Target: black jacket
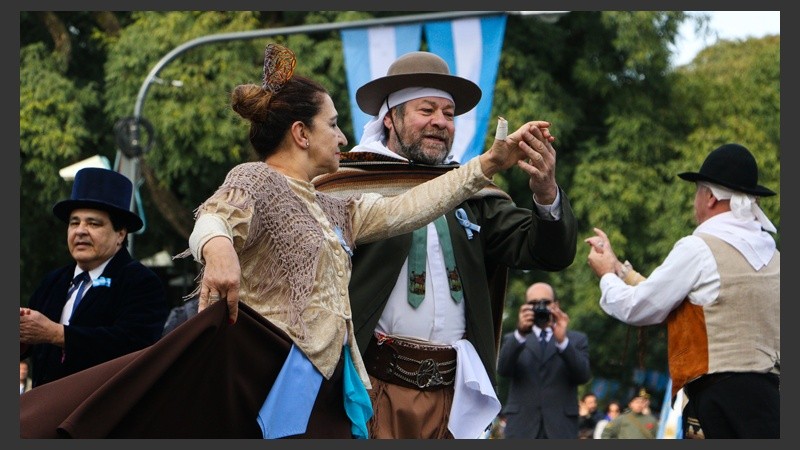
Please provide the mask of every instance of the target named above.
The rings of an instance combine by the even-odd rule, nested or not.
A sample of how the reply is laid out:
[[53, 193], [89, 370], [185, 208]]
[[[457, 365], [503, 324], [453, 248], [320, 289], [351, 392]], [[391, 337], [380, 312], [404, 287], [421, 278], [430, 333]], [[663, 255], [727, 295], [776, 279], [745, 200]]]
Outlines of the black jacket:
[[[31, 356], [33, 386], [35, 387], [151, 345], [160, 338], [169, 310], [164, 286], [157, 274], [130, 256], [129, 252], [123, 246], [109, 262], [101, 276], [111, 281], [109, 286], [95, 285], [85, 293], [82, 300], [65, 329], [65, 348], [49, 344], [33, 344], [21, 355], [21, 359]], [[63, 308], [67, 301], [67, 292], [77, 264], [73, 263], [48, 273], [30, 299], [27, 306], [40, 312], [55, 322], [59, 322]]]

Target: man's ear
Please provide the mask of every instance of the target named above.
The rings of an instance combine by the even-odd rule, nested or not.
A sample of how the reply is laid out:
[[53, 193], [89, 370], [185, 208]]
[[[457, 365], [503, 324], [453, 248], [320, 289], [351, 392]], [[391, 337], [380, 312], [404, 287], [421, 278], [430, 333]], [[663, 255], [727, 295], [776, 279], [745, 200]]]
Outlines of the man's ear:
[[394, 124], [393, 124], [391, 115], [394, 113], [394, 109], [390, 109], [387, 113], [383, 118], [383, 125], [390, 130], [394, 129]]
[[715, 197], [713, 193], [710, 189], [706, 189], [706, 190], [708, 197], [706, 201], [706, 203], [709, 209], [713, 208], [722, 201]]
[[124, 245], [126, 241], [126, 238], [128, 233], [127, 228], [122, 228], [117, 232], [119, 236], [119, 241], [116, 243], [120, 246]]

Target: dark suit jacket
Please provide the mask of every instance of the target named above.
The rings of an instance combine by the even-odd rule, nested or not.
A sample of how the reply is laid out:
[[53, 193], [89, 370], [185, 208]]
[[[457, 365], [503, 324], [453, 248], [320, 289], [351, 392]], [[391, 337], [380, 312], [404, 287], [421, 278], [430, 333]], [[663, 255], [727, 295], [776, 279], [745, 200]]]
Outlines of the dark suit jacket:
[[[126, 248], [122, 247], [108, 263], [101, 276], [110, 280], [110, 286], [94, 286], [86, 292], [65, 329], [65, 348], [49, 344], [31, 345], [21, 357], [31, 356], [33, 385], [35, 387], [151, 345], [160, 338], [169, 310], [164, 286], [157, 274], [131, 257]], [[59, 322], [76, 265], [74, 263], [48, 273], [30, 299], [27, 306], [40, 312], [55, 322]]]
[[590, 380], [591, 376], [587, 335], [581, 332], [568, 330], [567, 335], [570, 344], [560, 354], [552, 337], [543, 354], [537, 337], [531, 334], [523, 345], [516, 340], [513, 332], [504, 335], [498, 361], [498, 373], [502, 376], [510, 378], [508, 397], [503, 410], [507, 420], [505, 431], [505, 438], [535, 438], [539, 432], [542, 417], [548, 438], [555, 439], [574, 439], [578, 437], [578, 403], [577, 388]]

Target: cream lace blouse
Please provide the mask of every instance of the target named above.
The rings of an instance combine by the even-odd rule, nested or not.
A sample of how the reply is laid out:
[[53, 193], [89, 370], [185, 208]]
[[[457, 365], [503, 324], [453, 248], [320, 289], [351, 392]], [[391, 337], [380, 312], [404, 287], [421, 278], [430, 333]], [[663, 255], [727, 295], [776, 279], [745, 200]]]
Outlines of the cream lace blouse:
[[[317, 191], [311, 183], [286, 177], [262, 162], [241, 164], [231, 170], [222, 186], [197, 209], [197, 220], [189, 242], [191, 254], [202, 264], [202, 247], [213, 236], [226, 236], [232, 241], [240, 259], [241, 273], [239, 299], [285, 331], [326, 378], [330, 378], [341, 356], [342, 347], [354, 333], [348, 291], [351, 272], [350, 250], [360, 243], [366, 243], [409, 232], [424, 225], [453, 208], [490, 183], [481, 170], [478, 158], [397, 196], [387, 197], [370, 193], [339, 199]], [[352, 338], [349, 342], [352, 359], [365, 387], [371, 387], [357, 344]]]

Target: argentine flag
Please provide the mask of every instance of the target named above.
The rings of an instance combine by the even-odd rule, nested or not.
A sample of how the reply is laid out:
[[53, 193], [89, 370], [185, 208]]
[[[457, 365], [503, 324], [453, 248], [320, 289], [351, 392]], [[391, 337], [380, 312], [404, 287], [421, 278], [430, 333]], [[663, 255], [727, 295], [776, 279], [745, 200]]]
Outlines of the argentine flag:
[[419, 50], [421, 45], [422, 27], [421, 23], [416, 24], [349, 29], [341, 31], [345, 62], [345, 67], [355, 141], [355, 145], [360, 141], [365, 124], [373, 118], [360, 110], [356, 101], [356, 91], [369, 81], [385, 76], [391, 63], [400, 56], [410, 52]]
[[452, 152], [454, 161], [464, 163], [484, 152], [484, 143], [488, 128], [494, 129], [496, 122], [488, 119], [491, 112], [493, 97], [504, 36], [506, 20], [506, 15], [502, 15], [425, 23], [425, 35], [430, 51], [442, 57], [447, 63], [452, 73], [475, 82], [481, 88], [482, 96], [477, 106], [468, 112], [455, 118], [456, 131]]
[[672, 381], [670, 378], [666, 387], [665, 395], [660, 416], [660, 421], [656, 438], [659, 439], [682, 439], [682, 415], [683, 399], [684, 393], [682, 389], [678, 391], [675, 403], [675, 407], [672, 406], [671, 397], [672, 385]]

